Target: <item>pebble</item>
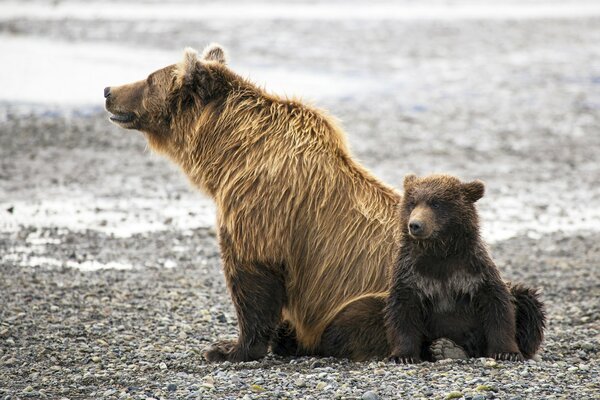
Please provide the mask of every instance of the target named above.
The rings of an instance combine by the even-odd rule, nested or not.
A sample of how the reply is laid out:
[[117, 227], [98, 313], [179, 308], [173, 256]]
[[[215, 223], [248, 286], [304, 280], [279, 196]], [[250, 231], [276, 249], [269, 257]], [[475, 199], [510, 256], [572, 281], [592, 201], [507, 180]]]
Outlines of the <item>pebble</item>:
[[177, 390], [177, 385], [173, 383], [171, 383], [167, 385], [167, 391], [172, 392]]
[[167, 367], [166, 363], [162, 362], [159, 365], [160, 370], [167, 370], [168, 367]]
[[380, 398], [375, 392], [371, 391], [368, 391], [362, 394], [364, 395], [361, 396], [361, 400], [380, 400]]
[[591, 351], [595, 349], [595, 347], [592, 343], [588, 342], [583, 342], [580, 347], [584, 350], [587, 351]]

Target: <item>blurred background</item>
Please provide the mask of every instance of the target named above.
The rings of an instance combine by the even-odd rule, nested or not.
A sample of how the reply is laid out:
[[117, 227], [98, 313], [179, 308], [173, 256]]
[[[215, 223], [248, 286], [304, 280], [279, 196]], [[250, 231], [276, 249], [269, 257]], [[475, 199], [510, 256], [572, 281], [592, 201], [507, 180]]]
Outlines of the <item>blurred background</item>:
[[[342, 120], [357, 156], [386, 181], [397, 186], [406, 172], [427, 173], [443, 171], [488, 181], [489, 194], [482, 203], [487, 239], [503, 239], [521, 232], [591, 229], [600, 226], [597, 152], [600, 93], [599, 29], [600, 3], [592, 1], [559, 2], [532, 1], [405, 1], [391, 2], [233, 2], [127, 1], [123, 2], [25, 1], [0, 3], [0, 52], [4, 55], [0, 75], [3, 166], [0, 208], [14, 207], [15, 212], [3, 216], [5, 226], [44, 221], [49, 224], [122, 233], [162, 228], [160, 221], [166, 217], [187, 228], [212, 224], [213, 212], [209, 203], [190, 191], [183, 178], [162, 161], [140, 151], [142, 136], [116, 129], [103, 121], [101, 89], [145, 78], [149, 72], [179, 61], [183, 47], [192, 46], [200, 50], [210, 42], [219, 42], [229, 50], [232, 69], [278, 94], [299, 96], [326, 109]], [[44, 130], [43, 137], [28, 143], [26, 132], [50, 121], [64, 126]], [[122, 225], [120, 218], [129, 218], [130, 205], [122, 206], [124, 199], [139, 205], [140, 217]], [[16, 119], [27, 123], [23, 130], [12, 130]], [[192, 220], [186, 216], [190, 208], [201, 214]], [[94, 126], [80, 126], [81, 117]], [[175, 202], [168, 197], [176, 193], [181, 197]], [[80, 127], [77, 134], [67, 133]]]
[[[355, 156], [385, 182], [400, 188], [404, 174], [443, 172], [486, 181], [487, 194], [480, 202], [484, 232], [505, 276], [543, 287], [550, 308], [551, 324], [545, 359], [552, 374], [560, 374], [565, 365], [551, 364], [560, 358], [572, 365], [591, 363], [597, 372], [600, 238], [600, 1], [495, 0], [356, 1], [37, 1], [0, 1], [0, 325], [0, 362], [7, 366], [0, 375], [0, 388], [38, 391], [30, 374], [58, 365], [56, 382], [62, 382], [66, 396], [81, 385], [80, 396], [98, 394], [99, 387], [114, 387], [113, 396], [144, 373], [124, 372], [123, 383], [114, 382], [90, 356], [99, 352], [113, 358], [134, 354], [149, 366], [176, 359], [179, 365], [202, 365], [200, 360], [181, 356], [218, 337], [235, 334], [235, 319], [220, 272], [214, 229], [215, 211], [212, 202], [192, 189], [175, 166], [148, 151], [142, 134], [111, 126], [103, 109], [102, 88], [145, 78], [152, 71], [180, 60], [184, 46], [200, 49], [214, 41], [227, 47], [231, 68], [277, 94], [301, 97], [341, 119]], [[167, 384], [164, 376], [145, 375], [155, 395]], [[139, 350], [153, 343], [182, 351]], [[563, 377], [573, 385], [583, 382], [575, 375]], [[98, 381], [77, 381], [90, 372]], [[77, 343], [64, 343], [65, 334]]]

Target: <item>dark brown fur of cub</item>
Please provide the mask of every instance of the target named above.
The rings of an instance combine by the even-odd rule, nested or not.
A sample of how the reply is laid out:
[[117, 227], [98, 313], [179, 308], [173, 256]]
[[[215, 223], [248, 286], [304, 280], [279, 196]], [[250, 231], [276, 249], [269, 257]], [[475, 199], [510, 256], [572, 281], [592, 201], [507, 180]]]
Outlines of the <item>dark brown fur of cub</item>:
[[479, 181], [464, 183], [451, 176], [437, 175], [420, 178], [409, 174], [404, 181], [405, 192], [401, 208], [401, 249], [393, 274], [391, 289], [386, 308], [386, 325], [392, 360], [406, 363], [433, 359], [428, 349], [433, 341], [444, 336], [461, 346], [470, 357], [491, 357], [508, 360], [520, 360], [532, 357], [538, 349], [543, 338], [545, 319], [543, 308], [536, 291], [520, 285], [512, 287], [502, 280], [485, 244], [480, 238], [478, 216], [474, 203], [484, 195], [484, 184]]

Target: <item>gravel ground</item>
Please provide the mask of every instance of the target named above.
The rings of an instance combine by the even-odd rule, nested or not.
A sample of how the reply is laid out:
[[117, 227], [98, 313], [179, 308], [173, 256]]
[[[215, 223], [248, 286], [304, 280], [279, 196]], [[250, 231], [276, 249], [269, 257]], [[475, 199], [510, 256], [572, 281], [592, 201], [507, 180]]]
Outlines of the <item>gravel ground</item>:
[[357, 158], [388, 182], [399, 187], [404, 173], [444, 171], [488, 182], [488, 192], [479, 205], [493, 253], [505, 278], [542, 287], [550, 321], [540, 359], [519, 364], [481, 359], [404, 366], [381, 362], [357, 363], [333, 359], [268, 357], [258, 362], [235, 364], [206, 364], [200, 355], [202, 348], [218, 338], [235, 338], [236, 320], [221, 272], [210, 201], [193, 191], [175, 167], [148, 152], [141, 135], [116, 129], [99, 109], [66, 109], [41, 105], [0, 103], [0, 398], [213, 399], [257, 398], [356, 399], [418, 398], [517, 399], [600, 398], [600, 160], [600, 19], [549, 21], [435, 21], [363, 22], [263, 21], [260, 25], [227, 20], [198, 24], [162, 21], [147, 33], [147, 22], [63, 21], [0, 21], [0, 32], [49, 37], [59, 40], [110, 41], [133, 46], [174, 48], [220, 40], [235, 59], [295, 69], [299, 64], [330, 73], [365, 74], [390, 83], [389, 90], [328, 99], [317, 102], [342, 120]]

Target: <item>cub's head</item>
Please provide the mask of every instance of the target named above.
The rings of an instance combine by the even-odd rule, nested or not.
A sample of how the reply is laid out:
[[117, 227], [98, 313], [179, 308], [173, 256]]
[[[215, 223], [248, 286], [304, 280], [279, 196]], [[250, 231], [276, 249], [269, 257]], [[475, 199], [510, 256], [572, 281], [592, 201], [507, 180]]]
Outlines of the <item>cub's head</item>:
[[418, 241], [435, 240], [448, 243], [458, 235], [463, 235], [470, 232], [477, 233], [478, 227], [478, 218], [474, 203], [484, 195], [484, 184], [477, 180], [465, 184], [453, 176], [445, 175], [432, 175], [421, 178], [411, 174], [404, 177], [404, 194], [402, 204], [401, 216], [404, 232], [408, 238]]
[[224, 49], [217, 45], [211, 45], [206, 48], [201, 57], [194, 50], [189, 48], [185, 50], [183, 60], [178, 64], [168, 66], [150, 74], [146, 79], [121, 86], [105, 87], [104, 92], [106, 110], [111, 113], [110, 120], [123, 128], [139, 130], [145, 133], [156, 143], [160, 143], [168, 139], [174, 128], [175, 123], [182, 124], [181, 119], [185, 119], [184, 115], [187, 109], [198, 111], [218, 98], [223, 97], [227, 86], [219, 72], [223, 70], [226, 62]]

